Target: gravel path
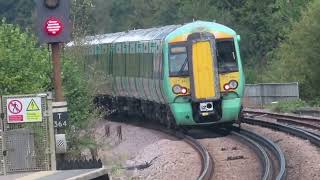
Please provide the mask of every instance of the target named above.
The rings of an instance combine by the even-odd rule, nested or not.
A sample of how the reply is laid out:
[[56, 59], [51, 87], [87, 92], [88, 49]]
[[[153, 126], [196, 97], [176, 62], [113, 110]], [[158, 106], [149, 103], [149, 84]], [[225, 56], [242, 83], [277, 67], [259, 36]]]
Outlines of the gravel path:
[[278, 144], [285, 154], [287, 166], [287, 179], [294, 180], [316, 180], [320, 179], [320, 148], [313, 145], [308, 141], [280, 132], [268, 129], [255, 126], [246, 125], [241, 126], [246, 129], [251, 130], [267, 137]]

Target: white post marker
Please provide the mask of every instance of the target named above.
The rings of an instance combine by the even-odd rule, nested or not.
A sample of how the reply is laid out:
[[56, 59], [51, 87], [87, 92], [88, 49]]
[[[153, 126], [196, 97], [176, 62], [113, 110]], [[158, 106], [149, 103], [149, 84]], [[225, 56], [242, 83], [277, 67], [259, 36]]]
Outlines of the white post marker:
[[54, 127], [59, 129], [60, 128], [65, 128], [67, 125], [68, 117], [68, 113], [67, 102], [63, 101], [65, 102], [54, 102], [52, 103], [53, 111], [52, 109], [53, 115]]

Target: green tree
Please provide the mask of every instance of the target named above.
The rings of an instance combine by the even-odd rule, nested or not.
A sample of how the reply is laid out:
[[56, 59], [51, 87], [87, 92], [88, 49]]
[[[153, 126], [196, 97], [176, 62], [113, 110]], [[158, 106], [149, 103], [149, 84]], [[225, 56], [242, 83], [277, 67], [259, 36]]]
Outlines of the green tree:
[[230, 12], [225, 9], [219, 8], [215, 6], [214, 1], [210, 0], [181, 0], [181, 5], [178, 12], [178, 18], [179, 18], [178, 22], [184, 23], [188, 22], [192, 22], [194, 20], [198, 20], [215, 21], [223, 24], [229, 25], [233, 24], [231, 23], [233, 19], [230, 13]]
[[[24, 32], [17, 25], [7, 24], [4, 20], [0, 22], [0, 95], [25, 94], [41, 93], [43, 92], [52, 91], [52, 74], [51, 61], [46, 46], [40, 48], [37, 43], [37, 39], [29, 32]], [[82, 136], [89, 136], [86, 132], [81, 131], [85, 128], [89, 128], [91, 124], [97, 120], [97, 115], [93, 101], [93, 94], [91, 94], [88, 87], [89, 85], [85, 78], [84, 74], [79, 67], [76, 61], [69, 56], [65, 56], [63, 59], [63, 83], [65, 95], [68, 105], [70, 116], [70, 122], [69, 130], [72, 133], [68, 133], [69, 139], [72, 142], [71, 147], [78, 147], [79, 143], [88, 144], [92, 147], [94, 145], [93, 141], [87, 142], [80, 141]], [[82, 132], [81, 136], [79, 135]]]
[[28, 27], [32, 27], [33, 21], [33, 13], [32, 8], [33, 10], [35, 6], [35, 2], [32, 0], [0, 0], [0, 18], [6, 18], [8, 23], [18, 24], [22, 27], [24, 28]]
[[73, 24], [73, 34], [75, 38], [94, 33], [94, 26], [96, 22], [93, 16], [94, 7], [93, 0], [72, 0], [71, 9], [71, 17]]
[[112, 1], [100, 0], [94, 0], [93, 3], [94, 8], [92, 11], [94, 19], [95, 19], [93, 27], [94, 27], [94, 31], [95, 33], [102, 34], [107, 32], [111, 32], [113, 27], [112, 22], [113, 22], [111, 17]]
[[22, 32], [19, 27], [11, 24], [7, 24], [4, 20], [0, 23], [0, 83], [0, 94], [3, 95], [9, 94], [30, 93], [36, 93], [50, 89], [50, 62], [48, 59], [48, 54], [45, 48], [39, 48], [36, 41], [35, 37], [26, 32]]
[[319, 38], [320, 40], [320, 12], [318, 9], [320, 6], [320, 1], [314, 1], [309, 7], [303, 14], [301, 19], [298, 23], [294, 23], [292, 32], [289, 33], [288, 38], [285, 42], [281, 44], [280, 48], [275, 52], [275, 58], [269, 67], [269, 71], [265, 72], [270, 76], [266, 79], [268, 80], [280, 82], [292, 81], [296, 81], [300, 82], [301, 96], [309, 100], [320, 96], [320, 92], [318, 90], [320, 82], [320, 68], [319, 70], [320, 62], [320, 55], [318, 51], [320, 47]]

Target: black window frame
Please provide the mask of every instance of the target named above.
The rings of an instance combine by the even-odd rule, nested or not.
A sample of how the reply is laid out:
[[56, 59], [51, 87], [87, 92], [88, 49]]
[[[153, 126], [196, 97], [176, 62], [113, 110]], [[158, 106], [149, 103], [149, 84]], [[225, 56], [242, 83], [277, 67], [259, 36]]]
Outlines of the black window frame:
[[[171, 48], [178, 47], [184, 47], [186, 48], [186, 52], [185, 53], [187, 56], [188, 61], [186, 65], [187, 66], [189, 66], [189, 60], [188, 51], [188, 45], [186, 41], [184, 42], [173, 43], [169, 44], [168, 51], [168, 61], [169, 73], [169, 77], [186, 77], [190, 76], [189, 69], [189, 67], [188, 68], [188, 73], [181, 74], [173, 73], [171, 71], [171, 64], [170, 57], [172, 53], [171, 53]], [[174, 54], [185, 54], [183, 53], [173, 53]]]
[[[230, 73], [234, 72], [238, 72], [239, 71], [239, 67], [237, 53], [235, 45], [236, 45], [235, 40], [232, 38], [227, 38], [223, 39], [216, 39], [216, 51], [218, 66], [218, 70], [220, 74]], [[236, 70], [222, 71], [221, 72], [219, 65], [220, 67], [219, 60], [219, 55], [218, 57], [219, 52], [218, 43], [221, 42], [232, 42], [233, 46], [232, 46], [234, 51], [233, 51], [234, 53], [235, 61], [237, 68]]]

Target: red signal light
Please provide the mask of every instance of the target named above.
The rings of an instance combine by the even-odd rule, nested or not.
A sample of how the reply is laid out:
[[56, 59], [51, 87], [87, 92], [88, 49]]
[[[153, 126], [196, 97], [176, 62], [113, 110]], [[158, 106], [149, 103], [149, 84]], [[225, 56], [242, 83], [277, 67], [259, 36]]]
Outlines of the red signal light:
[[63, 25], [61, 21], [61, 20], [58, 19], [54, 17], [52, 17], [48, 19], [45, 24], [45, 29], [48, 34], [48, 35], [55, 36], [60, 34], [63, 29]]

